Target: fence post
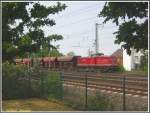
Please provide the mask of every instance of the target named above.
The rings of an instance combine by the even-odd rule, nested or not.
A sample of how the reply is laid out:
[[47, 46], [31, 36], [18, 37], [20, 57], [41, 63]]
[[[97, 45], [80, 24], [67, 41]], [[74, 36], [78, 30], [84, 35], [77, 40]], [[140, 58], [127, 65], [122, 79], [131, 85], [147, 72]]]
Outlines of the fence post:
[[38, 71], [40, 71], [41, 81], [41, 96], [44, 96], [44, 82], [43, 77], [41, 73], [41, 70]]
[[85, 110], [87, 110], [87, 74], [85, 74]]
[[[46, 75], [45, 75], [43, 80], [45, 81], [43, 82], [44, 88], [44, 92], [46, 93], [44, 93], [46, 100], [48, 97], [48, 90], [47, 81], [49, 73], [48, 75], [46, 70]], [[47, 72], [50, 73], [50, 71]]]
[[127, 110], [126, 109], [126, 90], [125, 92], [126, 86], [125, 87], [126, 84], [126, 78], [124, 74], [123, 77], [123, 111]]
[[63, 74], [60, 70], [60, 76], [61, 86], [61, 90], [62, 92], [61, 95], [62, 93], [61, 97], [62, 101], [63, 99]]
[[31, 97], [31, 91], [32, 93], [31, 88], [31, 77], [30, 68], [28, 64], [28, 75], [29, 79], [28, 77], [29, 83], [29, 95], [27, 96]]

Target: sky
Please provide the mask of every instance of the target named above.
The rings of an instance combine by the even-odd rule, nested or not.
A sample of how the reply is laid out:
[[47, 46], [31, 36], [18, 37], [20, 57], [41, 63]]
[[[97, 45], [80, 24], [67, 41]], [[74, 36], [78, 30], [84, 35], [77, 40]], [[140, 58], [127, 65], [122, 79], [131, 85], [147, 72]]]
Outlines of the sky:
[[[94, 52], [95, 50], [95, 23], [102, 24], [104, 18], [99, 18], [98, 15], [99, 13], [102, 9], [105, 3], [106, 2], [102, 2], [94, 1], [95, 2], [90, 1], [80, 2], [82, 1], [72, 2], [68, 1], [64, 1], [60, 3], [64, 3], [68, 6], [65, 10], [54, 15], [50, 15], [49, 18], [55, 19], [56, 25], [51, 27], [47, 26], [43, 27], [46, 36], [53, 34], [58, 34], [63, 36], [65, 38], [62, 40], [51, 43], [54, 45], [59, 45], [59, 49], [58, 50], [62, 53], [66, 55], [68, 53], [74, 51], [75, 55], [84, 56], [88, 56], [88, 52], [89, 50]], [[113, 34], [118, 28], [115, 24], [110, 21], [109, 22], [103, 25], [104, 26], [100, 25], [98, 27], [99, 49], [99, 53], [104, 53], [106, 55], [110, 55], [118, 49], [120, 48], [120, 45], [114, 44], [115, 35]], [[39, 2], [42, 4], [48, 6], [55, 4], [57, 3], [55, 2]]]

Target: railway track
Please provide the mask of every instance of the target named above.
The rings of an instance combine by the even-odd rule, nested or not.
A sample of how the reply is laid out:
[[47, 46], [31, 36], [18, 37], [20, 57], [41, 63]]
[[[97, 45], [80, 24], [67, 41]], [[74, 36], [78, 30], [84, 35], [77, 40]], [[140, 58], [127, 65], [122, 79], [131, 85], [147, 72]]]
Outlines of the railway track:
[[96, 89], [108, 91], [120, 93], [124, 92], [123, 91], [123, 76], [125, 76], [126, 77], [125, 82], [126, 86], [125, 88], [126, 94], [136, 95], [143, 96], [148, 96], [148, 77], [146, 76], [141, 76], [123, 73], [103, 73], [87, 72], [69, 71], [63, 71], [57, 70], [58, 73], [62, 73], [62, 79], [64, 84], [68, 85], [79, 86], [84, 88], [85, 86], [85, 74], [87, 77], [87, 85], [88, 89]]
[[132, 74], [120, 73], [101, 73], [87, 72], [80, 72], [75, 71], [71, 72], [63, 72], [68, 75], [70, 74], [71, 76], [71, 74], [80, 75], [86, 74], [91, 77], [98, 77], [102, 76], [111, 77], [117, 77], [115, 78], [119, 77], [126, 76], [126, 78], [134, 79], [141, 80], [148, 80], [148, 76], [143, 76], [137, 75], [137, 76]]
[[[102, 81], [114, 83], [122, 83], [123, 79], [123, 76], [112, 76], [98, 75], [91, 75], [87, 74], [88, 80], [98, 81], [101, 82], [99, 81], [103, 82]], [[130, 84], [134, 85], [138, 85], [139, 84], [144, 87], [148, 87], [148, 79], [146, 77], [140, 78], [136, 77], [138, 78], [134, 77], [135, 78], [131, 77], [126, 77], [126, 83], [132, 85]], [[81, 79], [79, 80], [84, 79], [85, 79], [85, 75], [83, 74], [77, 74], [73, 75], [69, 73], [65, 74], [64, 73], [63, 77], [66, 78]]]
[[146, 80], [147, 81], [148, 80], [148, 76], [145, 76], [141, 75], [143, 76], [135, 74], [120, 73], [102, 73], [98, 72], [84, 71], [70, 70], [52, 70], [48, 68], [43, 68], [41, 69], [53, 71], [60, 72], [64, 73], [68, 75], [71, 74], [69, 75], [73, 74], [77, 76], [80, 75], [80, 76], [84, 74], [88, 74], [86, 75], [93, 77], [105, 76], [112, 77], [117, 77], [115, 78], [119, 77], [126, 76], [127, 80], [129, 77], [130, 81], [131, 79], [135, 80], [139, 80], [142, 81], [140, 80], [145, 81]]
[[[94, 80], [99, 79], [104, 79], [108, 80], [106, 79], [110, 80], [114, 81], [113, 80], [117, 81], [118, 79], [118, 81], [122, 80], [123, 77], [121, 76], [112, 76], [98, 75], [91, 75], [87, 74], [88, 78], [91, 79], [96, 79]], [[135, 78], [131, 77], [126, 77], [126, 80], [128, 80], [128, 82], [136, 82], [147, 83], [147, 80], [149, 79], [145, 78], [140, 78], [136, 77], [138, 78], [134, 77]], [[77, 77], [82, 78], [83, 76], [83, 79], [85, 75], [83, 74], [79, 74], [81, 75], [77, 74], [75, 76], [69, 73], [65, 73], [67, 74], [64, 74], [64, 76], [67, 75], [68, 77], [72, 77], [77, 78]]]
[[[96, 89], [108, 91], [120, 93], [122, 93], [122, 89], [123, 91], [122, 87], [120, 87], [109, 85], [101, 85], [93, 84], [89, 84], [87, 85], [88, 89]], [[147, 91], [143, 89], [144, 90], [141, 89], [139, 90], [131, 88], [126, 88], [125, 92], [126, 90], [126, 94], [136, 95], [143, 96], [147, 96], [148, 94], [148, 92]], [[85, 84], [81, 82], [68, 81], [64, 80], [64, 84], [68, 85], [79, 86], [84, 88], [85, 86]]]
[[[101, 81], [97, 80], [96, 81], [89, 79], [87, 79], [87, 81], [89, 84], [102, 85], [110, 85], [116, 87], [121, 87], [123, 83], [122, 81], [115, 81], [117, 82], [113, 81], [113, 82], [106, 80], [108, 81], [103, 80], [99, 80]], [[144, 88], [146, 91], [148, 86], [144, 84], [145, 85], [141, 84], [134, 84], [128, 83], [128, 82], [127, 80], [126, 85], [128, 88], [131, 88], [139, 90], [143, 90]], [[62, 80], [76, 82], [80, 82], [85, 83], [85, 81], [86, 80], [82, 79], [83, 80], [79, 79], [65, 78]]]
[[[116, 76], [107, 74], [106, 77], [104, 74], [98, 75], [92, 75], [88, 73], [87, 76], [87, 84], [88, 88], [93, 89], [97, 89], [109, 91], [113, 92], [122, 93], [123, 89], [123, 77], [121, 76]], [[148, 96], [148, 79], [145, 77], [138, 77], [140, 78], [126, 76], [126, 89], [125, 87], [126, 94], [136, 95], [143, 96]], [[75, 74], [69, 73], [65, 73], [64, 72], [63, 77], [64, 84], [71, 85], [79, 86], [81, 87], [85, 87], [85, 76], [86, 75], [77, 73]]]

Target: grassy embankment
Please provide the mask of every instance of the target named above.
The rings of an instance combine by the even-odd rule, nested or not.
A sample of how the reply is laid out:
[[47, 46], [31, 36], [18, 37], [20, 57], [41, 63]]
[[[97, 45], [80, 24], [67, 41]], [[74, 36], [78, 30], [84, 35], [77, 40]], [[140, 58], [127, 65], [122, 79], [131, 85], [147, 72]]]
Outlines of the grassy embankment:
[[73, 109], [69, 107], [68, 107], [63, 103], [59, 101], [49, 100], [40, 99], [38, 98], [39, 99], [35, 98], [31, 98], [29, 99], [22, 99], [4, 100], [2, 103], [3, 112], [4, 111], [73, 111]]

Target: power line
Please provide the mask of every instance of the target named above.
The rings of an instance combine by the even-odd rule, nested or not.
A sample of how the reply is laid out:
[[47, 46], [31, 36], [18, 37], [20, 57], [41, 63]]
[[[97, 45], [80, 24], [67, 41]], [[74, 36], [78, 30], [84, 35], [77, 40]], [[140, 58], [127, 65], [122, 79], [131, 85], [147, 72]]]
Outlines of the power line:
[[[94, 32], [94, 29], [90, 27], [90, 29], [82, 31], [83, 32], [73, 32], [69, 34], [65, 34], [60, 32], [60, 33], [58, 34], [63, 35], [67, 37], [73, 35], [74, 36], [83, 35], [81, 34], [85, 35], [87, 33]], [[58, 33], [57, 31], [56, 35]], [[72, 38], [72, 37], [71, 36], [71, 38]]]
[[[81, 36], [91, 32], [94, 32], [94, 28], [92, 28], [90, 27], [92, 29], [86, 30], [82, 32], [79, 32], [79, 33], [77, 32], [76, 33], [71, 33], [71, 34], [58, 33], [62, 35], [65, 35], [66, 37], [69, 37], [72, 38], [72, 36], [71, 35], [73, 35], [73, 36], [79, 36], [79, 35]], [[109, 26], [105, 27], [103, 26], [103, 28], [105, 28], [106, 29], [107, 28], [107, 29], [110, 29], [110, 28], [107, 28]], [[112, 27], [116, 27], [116, 26], [112, 26]], [[74, 38], [74, 37], [73, 38]]]
[[59, 28], [64, 27], [68, 25], [73, 25], [79, 23], [83, 21], [85, 22], [91, 20], [92, 18], [95, 19], [97, 18], [94, 16], [93, 17], [81, 19], [77, 21], [71, 23], [65, 24], [58, 26], [54, 26], [55, 28]]
[[86, 34], [90, 32], [94, 32], [93, 29], [89, 29], [91, 30], [88, 30], [78, 33], [65, 34], [61, 34], [61, 35], [65, 35], [67, 37], [71, 37], [69, 39], [75, 38], [73, 37], [72, 37], [73, 36], [71, 35], [76, 36], [80, 35], [81, 36]]

